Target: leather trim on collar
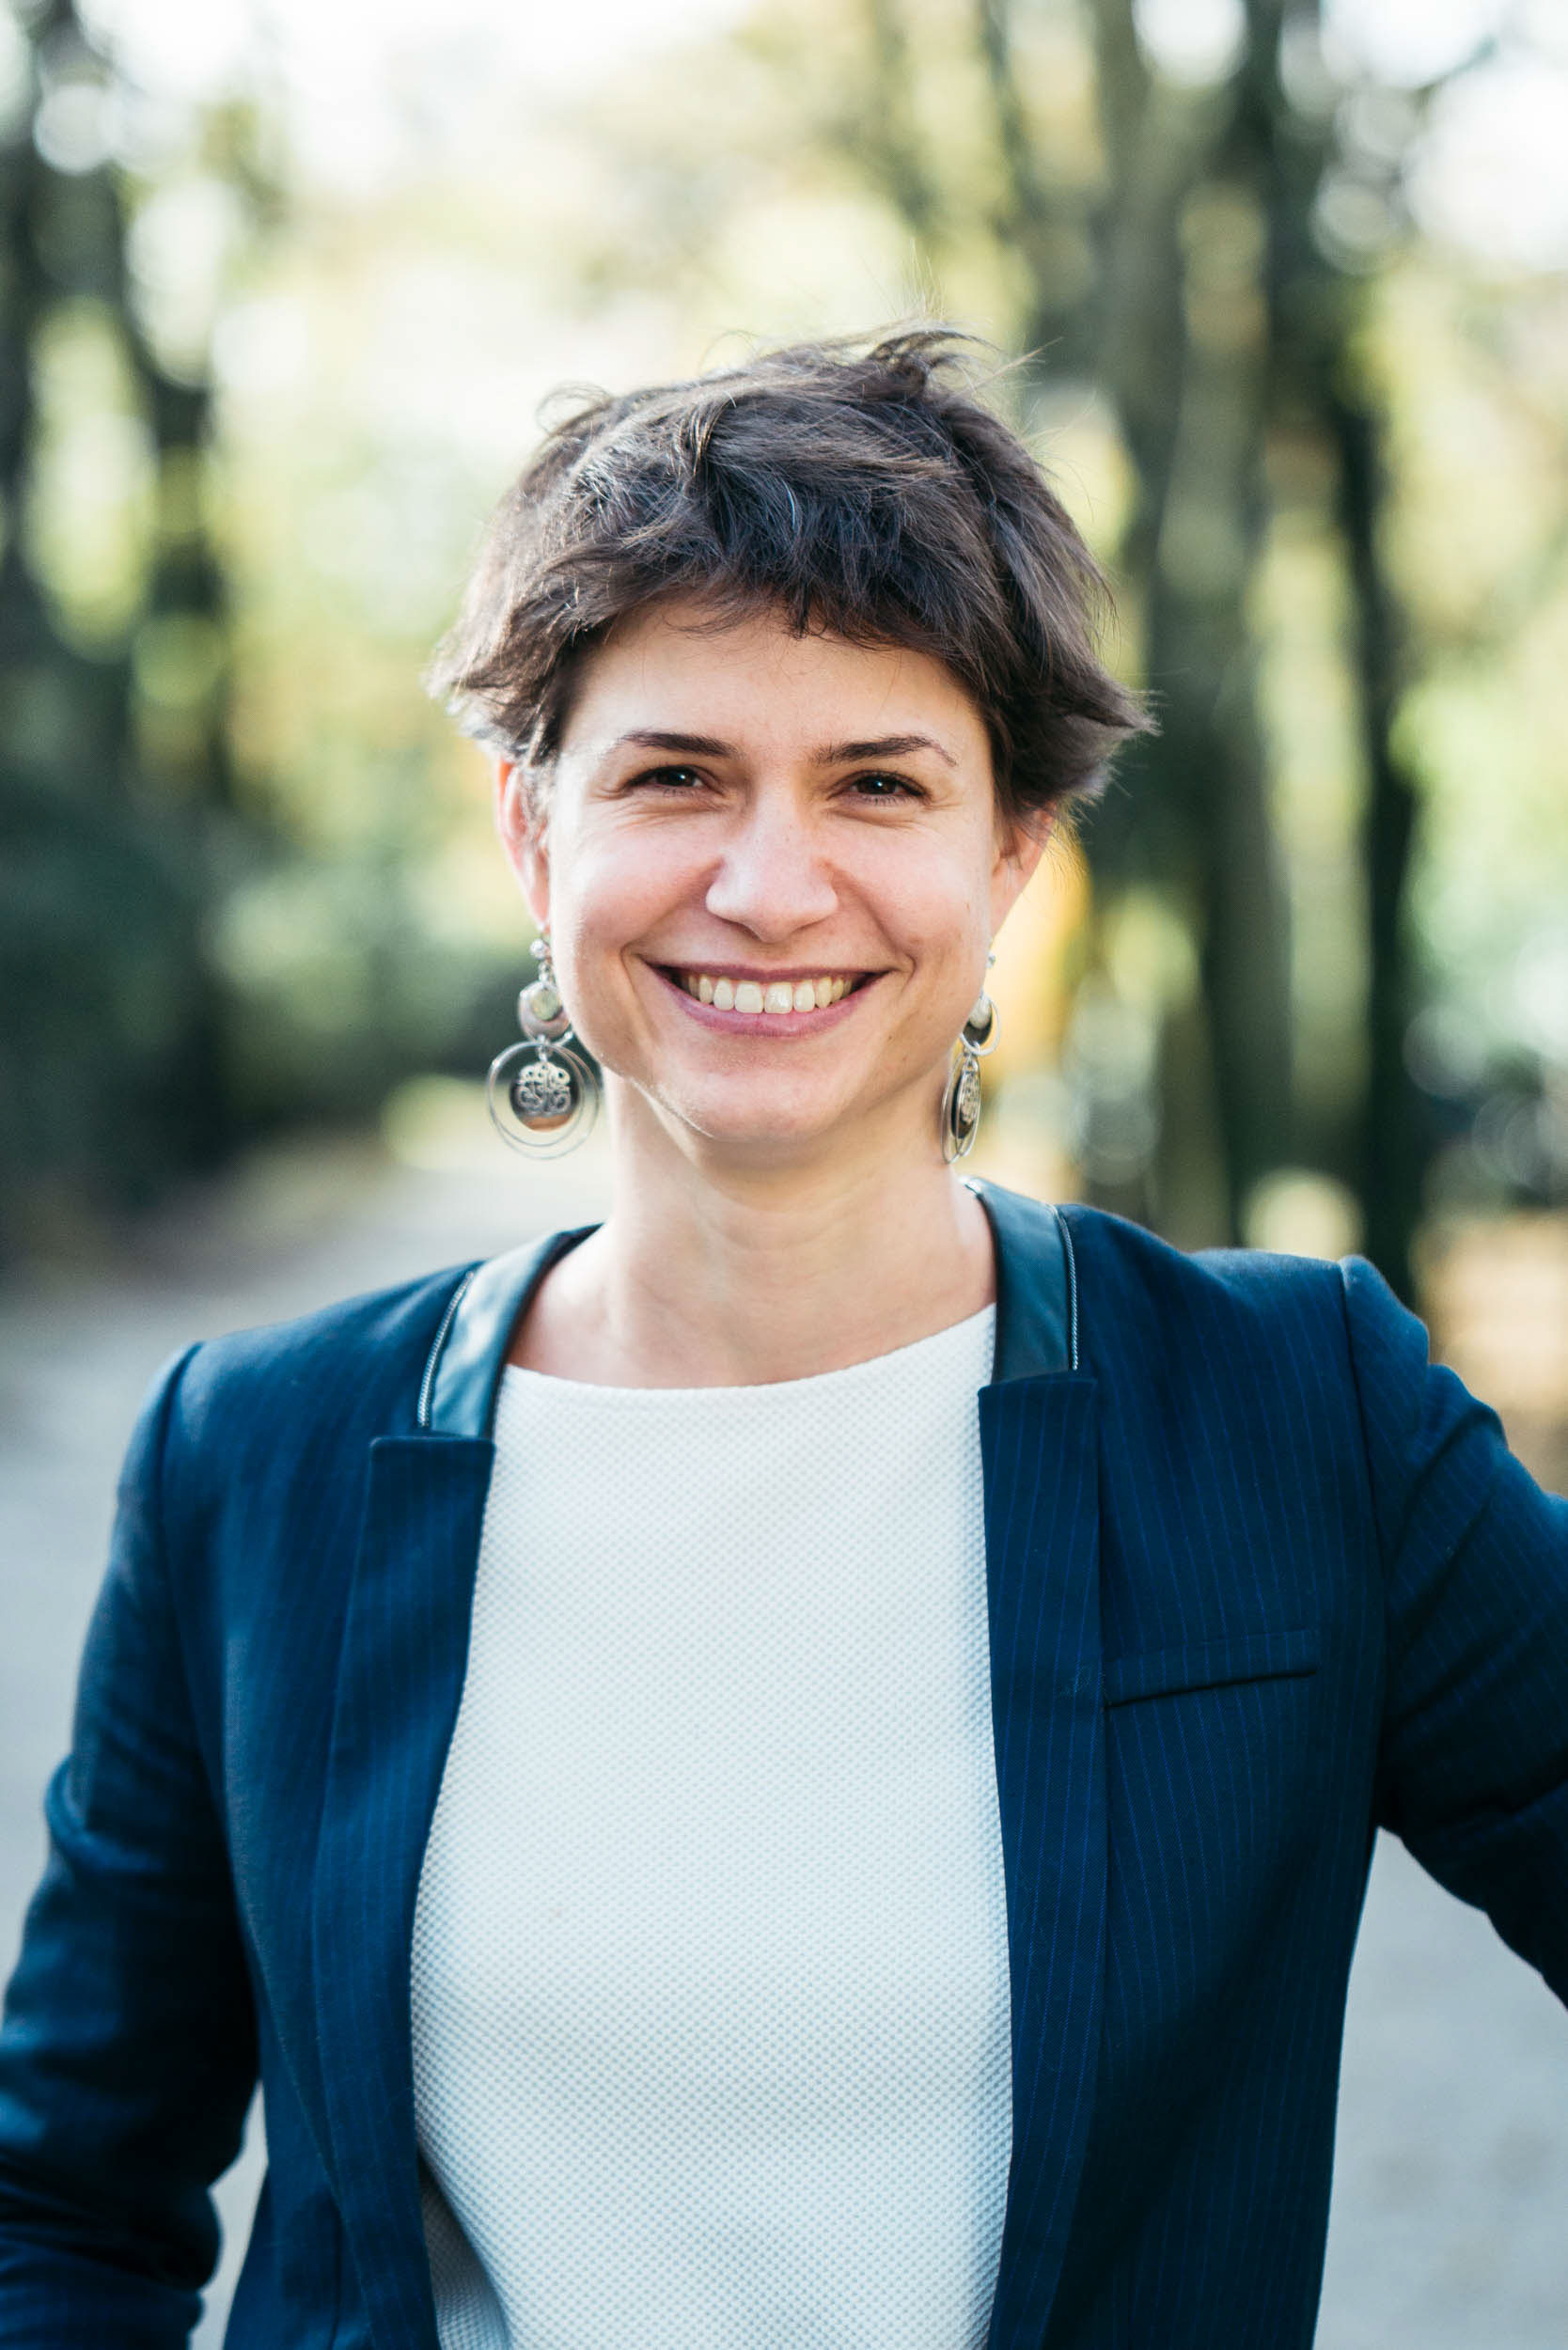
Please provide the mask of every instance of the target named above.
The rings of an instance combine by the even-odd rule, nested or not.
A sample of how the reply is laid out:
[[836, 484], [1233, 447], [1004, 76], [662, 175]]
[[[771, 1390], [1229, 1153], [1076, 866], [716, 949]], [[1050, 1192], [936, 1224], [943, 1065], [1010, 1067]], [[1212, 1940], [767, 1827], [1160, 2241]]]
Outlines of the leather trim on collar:
[[445, 1435], [489, 1438], [498, 1387], [512, 1333], [545, 1272], [598, 1227], [589, 1226], [558, 1231], [476, 1266], [458, 1287], [433, 1343], [421, 1381], [417, 1422], [421, 1429]]
[[1067, 1223], [1054, 1206], [992, 1184], [965, 1179], [988, 1215], [994, 1236], [997, 1278], [997, 1327], [993, 1383], [1079, 1371], [1079, 1312], [1075, 1262]]
[[[423, 1370], [416, 1414], [419, 1429], [443, 1435], [488, 1438], [510, 1338], [545, 1272], [598, 1227], [589, 1226], [559, 1231], [475, 1266], [455, 1290]], [[1079, 1370], [1076, 1266], [1066, 1222], [1052, 1206], [973, 1179], [964, 1179], [986, 1213], [993, 1230], [997, 1268], [997, 1324], [992, 1384]]]

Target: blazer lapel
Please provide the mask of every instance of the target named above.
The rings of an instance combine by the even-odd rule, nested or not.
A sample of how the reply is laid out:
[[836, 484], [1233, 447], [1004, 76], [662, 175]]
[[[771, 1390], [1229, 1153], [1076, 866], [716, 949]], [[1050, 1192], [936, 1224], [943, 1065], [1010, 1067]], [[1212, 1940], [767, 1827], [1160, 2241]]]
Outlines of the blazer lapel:
[[1098, 1455], [1095, 1381], [1077, 1371], [1077, 1305], [1070, 1237], [1056, 1211], [989, 1187], [977, 1191], [994, 1227], [998, 1270], [996, 1375], [979, 1398], [985, 1502], [994, 1736], [1007, 1893], [1012, 2046], [1012, 2152], [990, 2350], [1040, 2342], [1057, 2286], [1085, 2150], [1098, 2053], [1106, 1888], [1106, 1812], [1100, 1666]]
[[325, 2095], [339, 2203], [376, 2350], [436, 2350], [435, 2320], [420, 2210], [411, 2044], [411, 1946], [418, 1877], [464, 1680], [474, 1586], [494, 1449], [489, 1434], [495, 1388], [516, 1319], [547, 1266], [584, 1234], [571, 1231], [478, 1267], [456, 1291], [419, 1384], [416, 1433], [381, 1436], [370, 1447], [368, 1490], [343, 1633], [314, 1893], [313, 1947]]
[[316, 1881], [314, 1945], [325, 2094], [340, 2208], [377, 2350], [435, 2350], [436, 2333], [421, 2219], [416, 2147], [410, 2018], [411, 1937], [419, 1868], [462, 1687], [473, 1581], [493, 1449], [488, 1440], [420, 1436], [381, 1438], [372, 1446], [369, 1492], [344, 1635]]

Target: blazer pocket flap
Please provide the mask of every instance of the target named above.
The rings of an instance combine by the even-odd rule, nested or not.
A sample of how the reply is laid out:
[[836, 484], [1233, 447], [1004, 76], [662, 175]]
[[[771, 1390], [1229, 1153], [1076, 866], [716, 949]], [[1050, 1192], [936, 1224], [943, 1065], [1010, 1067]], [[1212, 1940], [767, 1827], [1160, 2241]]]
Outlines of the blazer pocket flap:
[[1313, 1627], [1242, 1636], [1106, 1660], [1104, 1677], [1105, 1700], [1107, 1706], [1144, 1698], [1217, 1686], [1238, 1682], [1307, 1675], [1318, 1668], [1321, 1636]]

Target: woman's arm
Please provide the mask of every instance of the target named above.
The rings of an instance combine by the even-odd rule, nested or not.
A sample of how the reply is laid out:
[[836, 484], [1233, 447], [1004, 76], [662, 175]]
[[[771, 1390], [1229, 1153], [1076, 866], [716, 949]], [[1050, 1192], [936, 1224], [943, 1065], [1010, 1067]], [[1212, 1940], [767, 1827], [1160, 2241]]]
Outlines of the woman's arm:
[[218, 2229], [208, 2187], [235, 2156], [256, 2074], [256, 2029], [220, 1822], [197, 1741], [164, 1557], [161, 1484], [166, 1424], [188, 1355], [161, 1378], [134, 1433], [123, 1471], [109, 1567], [91, 1623], [79, 1684], [71, 1751], [48, 1788], [49, 1863], [31, 1906], [0, 2032], [0, 2345], [8, 2350], [167, 2350], [186, 2342], [217, 2255]]
[[1347, 1314], [1387, 1580], [1388, 1647], [1378, 1817], [1451, 1892], [1487, 1911], [1500, 1934], [1568, 2002], [1568, 1501], [1545, 1494], [1509, 1451], [1496, 1414], [1474, 1399], [1451, 1371], [1428, 1364], [1426, 1334], [1367, 1263], [1352, 1260], [1343, 1269]]

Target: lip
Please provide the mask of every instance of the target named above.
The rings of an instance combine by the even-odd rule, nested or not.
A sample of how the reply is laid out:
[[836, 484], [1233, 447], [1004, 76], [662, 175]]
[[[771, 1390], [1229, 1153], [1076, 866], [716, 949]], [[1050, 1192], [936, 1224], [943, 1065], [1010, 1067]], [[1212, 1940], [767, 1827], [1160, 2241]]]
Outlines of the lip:
[[[757, 1036], [802, 1042], [812, 1036], [821, 1035], [841, 1024], [876, 984], [882, 974], [836, 973], [829, 966], [824, 976], [861, 977], [863, 982], [833, 1004], [809, 1013], [746, 1014], [718, 1011], [688, 994], [660, 964], [650, 963], [647, 966], [684, 1011], [710, 1031], [729, 1036]], [[742, 966], [705, 963], [698, 967], [713, 978], [754, 979], [760, 982], [823, 976], [823, 964], [790, 969], [775, 968], [763, 973]]]
[[736, 982], [750, 980], [764, 986], [774, 981], [788, 981], [792, 984], [804, 979], [815, 979], [820, 977], [855, 980], [876, 976], [862, 966], [837, 967], [822, 963], [793, 966], [755, 966], [730, 964], [721, 961], [698, 961], [676, 964], [667, 960], [662, 964], [651, 964], [652, 967], [666, 973], [672, 969], [696, 971], [713, 979], [728, 978]]

